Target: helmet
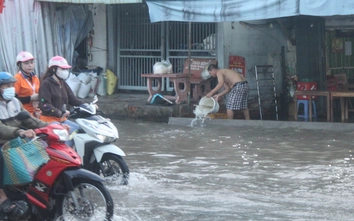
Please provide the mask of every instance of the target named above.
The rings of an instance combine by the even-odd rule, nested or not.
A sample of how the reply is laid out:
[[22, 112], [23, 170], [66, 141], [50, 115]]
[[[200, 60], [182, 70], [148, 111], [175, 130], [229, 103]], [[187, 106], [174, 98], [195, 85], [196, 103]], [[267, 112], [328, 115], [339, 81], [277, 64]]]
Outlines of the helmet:
[[49, 68], [50, 68], [54, 66], [57, 66], [64, 69], [71, 68], [71, 67], [68, 63], [66, 59], [60, 56], [56, 56], [52, 57], [49, 61], [48, 69]]
[[23, 51], [19, 53], [16, 58], [16, 63], [20, 62], [24, 62], [30, 60], [35, 59], [33, 55], [30, 53], [26, 51]]
[[6, 72], [0, 72], [0, 85], [3, 84], [12, 83], [16, 82], [16, 78], [13, 77], [10, 73]]

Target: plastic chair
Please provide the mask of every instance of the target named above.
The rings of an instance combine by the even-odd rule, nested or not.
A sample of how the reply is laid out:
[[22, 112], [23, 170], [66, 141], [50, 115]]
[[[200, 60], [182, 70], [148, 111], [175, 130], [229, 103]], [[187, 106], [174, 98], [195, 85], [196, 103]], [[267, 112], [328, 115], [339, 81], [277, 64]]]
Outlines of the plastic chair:
[[[309, 100], [298, 100], [297, 103], [297, 114], [298, 118], [301, 117], [305, 119], [305, 121], [308, 121], [309, 117]], [[317, 114], [315, 101], [313, 99], [312, 102], [312, 106], [313, 110], [312, 114], [313, 112], [312, 118], [316, 118], [317, 120]], [[303, 114], [301, 115], [298, 114], [299, 112], [300, 104], [302, 104], [304, 109]]]

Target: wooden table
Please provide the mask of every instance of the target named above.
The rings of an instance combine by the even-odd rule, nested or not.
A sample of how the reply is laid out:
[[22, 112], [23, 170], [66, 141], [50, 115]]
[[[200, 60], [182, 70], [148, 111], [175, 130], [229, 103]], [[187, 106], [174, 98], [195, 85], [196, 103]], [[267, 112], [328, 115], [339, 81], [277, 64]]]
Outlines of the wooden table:
[[295, 120], [297, 120], [297, 102], [298, 98], [297, 97], [298, 95], [302, 96], [306, 96], [309, 97], [309, 121], [312, 121], [312, 97], [315, 96], [322, 96], [326, 97], [327, 105], [327, 121], [330, 122], [332, 118], [332, 110], [333, 108], [331, 107], [332, 103], [331, 100], [332, 102], [330, 91], [325, 91], [309, 90], [307, 90], [302, 91], [295, 91], [294, 93], [295, 111]]
[[[149, 93], [149, 97], [146, 101], [150, 102], [153, 96], [158, 93], [161, 93], [162, 81], [163, 78], [167, 78], [174, 83], [174, 88], [176, 95], [174, 96], [163, 96], [168, 99], [175, 100], [175, 104], [179, 104], [183, 101], [187, 101], [188, 97], [188, 93], [190, 89], [190, 87], [189, 74], [178, 74], [174, 73], [176, 74], [141, 74], [141, 77], [143, 77], [147, 78], [147, 88]], [[155, 79], [157, 82], [157, 87], [158, 88], [154, 89], [152, 83]], [[180, 89], [179, 84], [182, 83], [183, 85], [183, 89]]]
[[348, 121], [348, 99], [344, 99], [354, 97], [354, 91], [330, 91], [331, 96], [330, 97], [332, 106], [331, 111], [331, 117], [332, 123], [334, 118], [333, 115], [333, 99], [336, 98], [340, 98], [341, 116], [341, 121], [343, 122]]

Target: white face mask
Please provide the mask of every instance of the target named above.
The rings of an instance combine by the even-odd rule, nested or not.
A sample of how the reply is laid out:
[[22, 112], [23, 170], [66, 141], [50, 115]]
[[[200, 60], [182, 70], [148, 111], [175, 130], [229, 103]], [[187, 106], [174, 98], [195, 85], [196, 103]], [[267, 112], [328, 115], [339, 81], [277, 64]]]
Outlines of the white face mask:
[[3, 89], [3, 93], [2, 95], [3, 99], [7, 100], [8, 101], [12, 100], [15, 96], [15, 89], [14, 87], [10, 87], [10, 88]]
[[66, 80], [68, 78], [69, 74], [69, 70], [65, 69], [58, 68], [56, 73], [58, 77], [64, 80]]

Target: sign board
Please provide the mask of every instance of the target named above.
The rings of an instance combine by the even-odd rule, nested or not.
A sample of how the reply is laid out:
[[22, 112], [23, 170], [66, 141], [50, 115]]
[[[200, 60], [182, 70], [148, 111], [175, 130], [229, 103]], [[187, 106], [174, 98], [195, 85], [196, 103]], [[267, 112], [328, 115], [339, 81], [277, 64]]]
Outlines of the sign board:
[[[192, 57], [190, 68], [191, 78], [201, 78], [201, 73], [211, 64], [217, 64], [217, 60], [213, 59], [212, 59], [193, 58]], [[186, 59], [185, 63], [184, 64], [183, 72], [184, 74], [188, 74], [189, 72], [189, 59]]]
[[241, 74], [245, 77], [246, 77], [246, 69], [245, 58], [240, 56], [232, 55], [230, 55], [229, 58], [229, 68], [238, 72]]

